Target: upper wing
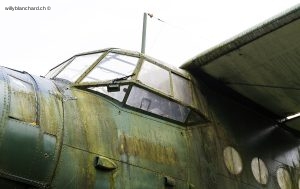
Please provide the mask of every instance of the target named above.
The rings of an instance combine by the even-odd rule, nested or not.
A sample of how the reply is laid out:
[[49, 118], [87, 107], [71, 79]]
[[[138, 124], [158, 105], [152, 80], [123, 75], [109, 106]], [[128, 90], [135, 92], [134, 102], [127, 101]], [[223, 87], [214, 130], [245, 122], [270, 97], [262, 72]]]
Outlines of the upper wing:
[[[281, 118], [285, 118], [290, 115], [300, 112], [300, 18], [300, 4], [288, 11], [220, 45], [197, 56], [186, 63], [181, 67], [191, 72], [196, 78], [198, 73], [204, 73], [220, 81], [225, 85], [247, 98], [263, 107]], [[296, 124], [291, 124], [292, 127]]]

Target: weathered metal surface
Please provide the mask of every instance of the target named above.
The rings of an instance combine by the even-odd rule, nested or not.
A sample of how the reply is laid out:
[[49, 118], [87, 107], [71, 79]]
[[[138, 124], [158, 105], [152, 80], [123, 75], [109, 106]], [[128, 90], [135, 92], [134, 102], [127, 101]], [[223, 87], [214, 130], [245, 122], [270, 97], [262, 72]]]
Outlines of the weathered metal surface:
[[[277, 121], [267, 116], [249, 101], [245, 102], [222, 93], [217, 84], [212, 85], [209, 81], [196, 76], [198, 72], [191, 71], [197, 81], [185, 73], [187, 78], [191, 78], [194, 92], [192, 106], [206, 116], [207, 121], [194, 123], [190, 126], [183, 123], [179, 123], [146, 112], [141, 109], [129, 107], [125, 103], [96, 92], [79, 87], [62, 80], [53, 81], [8, 69], [0, 68], [0, 186], [7, 188], [57, 188], [132, 189], [139, 188], [150, 189], [154, 188], [207, 189], [249, 189], [262, 188], [266, 189], [283, 188], [288, 189], [298, 188], [300, 173], [299, 142], [298, 138], [280, 127]], [[33, 106], [26, 110], [26, 103]], [[13, 76], [16, 80], [12, 81], [8, 78]], [[153, 90], [144, 86], [145, 90]], [[131, 89], [126, 87], [125, 93]]]
[[[205, 152], [198, 152], [197, 155], [193, 154], [190, 156], [203, 157], [203, 154], [215, 154], [205, 158], [207, 162], [211, 161], [217, 164], [211, 165], [203, 163], [198, 163], [200, 171], [196, 173], [195, 169], [191, 175], [200, 175], [202, 183], [201, 188], [260, 188], [280, 188], [276, 179], [276, 171], [281, 167], [287, 167], [290, 174], [294, 176], [291, 180], [293, 188], [298, 182], [299, 151], [298, 151], [299, 141], [291, 134], [278, 127], [275, 122], [255, 112], [255, 110], [247, 108], [244, 104], [240, 104], [236, 99], [231, 99], [228, 97], [220, 97], [219, 94], [213, 91], [202, 89], [205, 94], [211, 115], [212, 124], [207, 127], [201, 128], [201, 130], [207, 130], [203, 136], [207, 135], [207, 131], [211, 129], [214, 136], [213, 142], [209, 146], [205, 148], [198, 146], [198, 150], [202, 148], [208, 150]], [[223, 159], [219, 157], [223, 155], [223, 150], [230, 146], [234, 146], [239, 153], [243, 162], [243, 171], [238, 175], [231, 174], [227, 169]], [[257, 182], [252, 172], [251, 164], [252, 158], [260, 156], [264, 161], [271, 175], [264, 186]], [[200, 138], [192, 138], [194, 142], [199, 144]], [[192, 183], [198, 186], [197, 181], [192, 180]], [[195, 127], [192, 133], [196, 134]], [[208, 142], [207, 138], [203, 138], [204, 141]], [[206, 168], [208, 173], [204, 174]], [[202, 187], [203, 183], [207, 187]], [[193, 149], [197, 149], [195, 146]]]
[[[62, 109], [62, 105], [60, 100], [53, 99], [48, 96], [49, 91], [57, 91], [54, 84], [50, 80], [43, 81], [44, 88], [47, 88], [46, 92], [40, 88], [36, 88], [43, 79], [39, 78], [28, 77], [29, 74], [1, 68], [1, 82], [3, 86], [8, 85], [7, 90], [2, 91], [1, 99], [5, 99], [3, 106], [1, 106], [1, 127], [2, 139], [0, 142], [0, 168], [0, 174], [9, 179], [35, 186], [42, 187], [46, 187], [50, 185], [55, 168], [59, 153], [59, 144], [61, 140], [62, 126], [62, 117], [57, 115], [61, 115]], [[29, 86], [35, 82], [35, 87]], [[50, 132], [54, 130], [57, 132]]]
[[[69, 168], [64, 168], [64, 163], [58, 164], [58, 172], [55, 178], [54, 183], [60, 184], [59, 178], [64, 177], [63, 181], [70, 178], [65, 177], [69, 175], [73, 172], [77, 172], [78, 177], [71, 182], [69, 187], [81, 185], [88, 186], [97, 182], [92, 178], [95, 178], [98, 172], [93, 165], [93, 162], [82, 158], [86, 156], [80, 155], [81, 159], [77, 159], [78, 153], [83, 153], [94, 157], [99, 154], [112, 161], [117, 163], [117, 169], [112, 171], [121, 177], [113, 183], [116, 189], [119, 181], [126, 188], [131, 188], [131, 186], [146, 186], [142, 178], [146, 177], [158, 185], [164, 186], [164, 176], [170, 176], [179, 179], [179, 186], [183, 184], [181, 180], [187, 180], [187, 147], [185, 131], [182, 127], [174, 126], [170, 123], [154, 118], [123, 108], [107, 99], [103, 97], [83, 90], [73, 89], [72, 92], [77, 100], [68, 100], [64, 102], [65, 135], [62, 154], [64, 154], [65, 149], [69, 149], [66, 155], [75, 164], [85, 165], [89, 162], [88, 170], [82, 171], [75, 171], [76, 167]], [[136, 182], [132, 181], [128, 183], [131, 177], [130, 175], [135, 175]], [[98, 182], [108, 182], [105, 177]], [[92, 179], [85, 179], [89, 174]], [[137, 173], [142, 170], [143, 174]], [[58, 186], [65, 187], [63, 184]], [[150, 184], [148, 187], [152, 188]]]

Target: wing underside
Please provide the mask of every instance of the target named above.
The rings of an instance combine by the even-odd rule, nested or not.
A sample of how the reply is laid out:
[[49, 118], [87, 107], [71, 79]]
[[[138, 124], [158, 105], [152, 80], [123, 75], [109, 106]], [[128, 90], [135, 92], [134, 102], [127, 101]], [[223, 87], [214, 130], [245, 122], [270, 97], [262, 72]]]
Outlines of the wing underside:
[[[202, 72], [212, 77], [233, 90], [281, 118], [285, 118], [296, 113], [300, 112], [300, 18], [300, 4], [284, 13], [234, 38], [193, 58], [181, 67], [191, 72], [197, 79], [197, 73]], [[300, 131], [300, 121], [296, 118], [289, 126]]]

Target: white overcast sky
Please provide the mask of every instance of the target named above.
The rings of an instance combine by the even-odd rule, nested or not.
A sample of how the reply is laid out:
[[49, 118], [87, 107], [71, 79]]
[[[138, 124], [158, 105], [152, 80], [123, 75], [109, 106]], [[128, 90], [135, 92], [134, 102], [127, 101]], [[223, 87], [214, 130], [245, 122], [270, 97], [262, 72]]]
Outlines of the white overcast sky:
[[[186, 0], [182, 1], [156, 0], [89, 0], [85, 1], [81, 0], [0, 0], [0, 65], [39, 75], [45, 75], [51, 68], [77, 53], [112, 47], [122, 48], [130, 50], [140, 51], [142, 29], [143, 13], [148, 12], [165, 21], [165, 24], [153, 18], [148, 18], [146, 52], [149, 55], [173, 65], [178, 66], [195, 55], [275, 15], [297, 4], [300, 0], [250, 0], [246, 1], [240, 0]], [[51, 7], [51, 10], [38, 11], [4, 10], [10, 6], [30, 6], [34, 7], [39, 6]]]

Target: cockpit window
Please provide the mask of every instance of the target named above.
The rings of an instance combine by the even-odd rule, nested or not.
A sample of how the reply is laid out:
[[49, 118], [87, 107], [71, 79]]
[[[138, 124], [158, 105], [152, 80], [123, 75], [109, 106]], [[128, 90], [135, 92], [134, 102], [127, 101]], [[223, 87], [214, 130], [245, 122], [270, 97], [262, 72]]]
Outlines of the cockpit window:
[[174, 93], [173, 93], [175, 98], [181, 101], [186, 104], [192, 104], [192, 93], [190, 84], [189, 80], [186, 79], [176, 74], [172, 73], [171, 75], [172, 77], [173, 89]]
[[196, 104], [197, 95], [194, 95], [191, 81], [186, 73], [177, 70], [169, 68], [152, 59], [136, 53], [124, 52], [112, 49], [113, 50], [93, 52], [74, 56], [50, 71], [46, 76], [48, 78], [59, 78], [61, 83], [66, 80], [72, 83], [71, 85], [117, 101], [126, 107], [130, 107], [151, 115], [191, 125], [205, 121]]
[[103, 94], [108, 96], [112, 98], [121, 102], [122, 102], [128, 89], [128, 85], [122, 85], [124, 86], [120, 86], [120, 91], [109, 91], [107, 90], [107, 86], [94, 87], [90, 87], [89, 89]]
[[110, 53], [104, 57], [96, 66], [82, 81], [83, 82], [87, 82], [104, 81], [111, 80], [122, 77], [127, 76], [132, 74], [137, 64], [139, 58], [118, 54], [114, 53]]
[[155, 114], [163, 117], [181, 122], [185, 122], [190, 111], [190, 109], [175, 102], [171, 101], [168, 99], [155, 94], [151, 92], [135, 86], [134, 85], [127, 100], [126, 104], [135, 108], [136, 108]]
[[103, 54], [101, 53], [97, 53], [93, 54], [83, 55], [79, 56], [75, 56], [73, 60], [70, 60], [70, 63], [55, 77], [65, 79], [71, 82], [75, 82], [86, 70], [88, 68]]
[[162, 92], [168, 95], [171, 95], [170, 78], [169, 71], [166, 70], [162, 68], [147, 61], [145, 61], [142, 66], [139, 74], [138, 79], [140, 81], [144, 84]]

